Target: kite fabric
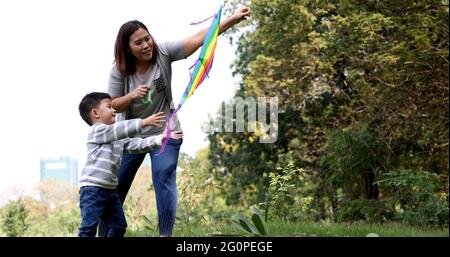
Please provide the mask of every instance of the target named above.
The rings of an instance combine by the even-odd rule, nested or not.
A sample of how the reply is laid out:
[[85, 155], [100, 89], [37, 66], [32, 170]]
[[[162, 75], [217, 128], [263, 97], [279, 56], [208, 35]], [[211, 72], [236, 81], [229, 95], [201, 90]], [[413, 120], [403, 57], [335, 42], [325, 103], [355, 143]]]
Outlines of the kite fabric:
[[[219, 31], [222, 9], [222, 5], [218, 12], [214, 15], [209, 18], [215, 17], [214, 18], [209, 28], [205, 37], [199, 57], [191, 68], [194, 68], [192, 73], [190, 73], [190, 80], [179, 103], [177, 108], [173, 111], [172, 111], [168, 121], [167, 128], [168, 135], [172, 133], [172, 125], [174, 116], [181, 107], [185, 102], [186, 100], [190, 98], [209, 73], [213, 62]], [[164, 141], [158, 154], [159, 155], [164, 152], [165, 148], [170, 137], [169, 136]], [[192, 23], [193, 26], [200, 23]]]

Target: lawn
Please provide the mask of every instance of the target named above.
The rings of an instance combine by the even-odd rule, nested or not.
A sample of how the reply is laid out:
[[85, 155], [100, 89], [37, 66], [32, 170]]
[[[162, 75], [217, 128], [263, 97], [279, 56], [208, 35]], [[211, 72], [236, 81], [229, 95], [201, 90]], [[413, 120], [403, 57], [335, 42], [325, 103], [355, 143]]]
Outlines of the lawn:
[[[291, 222], [269, 221], [266, 225], [268, 236], [299, 237], [365, 237], [369, 234], [382, 237], [449, 237], [449, 230], [442, 228], [435, 228], [417, 227], [399, 223], [370, 224], [366, 223], [327, 223], [301, 222], [295, 223]], [[203, 224], [196, 224], [176, 224], [174, 230], [174, 237], [194, 237], [217, 236], [247, 236], [241, 232], [232, 225], [226, 224], [209, 225]], [[134, 231], [128, 230], [126, 236], [132, 237], [149, 236], [158, 236], [156, 229], [149, 230], [140, 230]]]

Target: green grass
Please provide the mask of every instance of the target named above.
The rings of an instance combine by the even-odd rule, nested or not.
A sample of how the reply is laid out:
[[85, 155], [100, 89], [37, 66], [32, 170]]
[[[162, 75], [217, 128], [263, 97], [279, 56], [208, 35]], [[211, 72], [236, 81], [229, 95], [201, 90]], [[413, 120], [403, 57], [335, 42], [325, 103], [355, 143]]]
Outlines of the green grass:
[[382, 237], [449, 237], [449, 231], [442, 229], [421, 228], [397, 223], [374, 224], [360, 223], [310, 223], [292, 223], [276, 222], [267, 224], [267, 228], [271, 236], [308, 236], [331, 237], [364, 237], [371, 233], [375, 233]]
[[[365, 237], [370, 233], [375, 233], [382, 237], [449, 237], [449, 229], [430, 228], [416, 227], [404, 224], [396, 223], [373, 224], [361, 223], [324, 223], [302, 222], [294, 223], [292, 222], [270, 221], [267, 225], [268, 236], [278, 236], [289, 237], [293, 236], [310, 237]], [[220, 224], [216, 225], [206, 224], [176, 224], [174, 230], [174, 237], [193, 237], [216, 236], [222, 235], [223, 236], [237, 235], [246, 236], [237, 230], [234, 226], [227, 224]], [[132, 237], [135, 236], [158, 236], [156, 230], [148, 231], [132, 231], [128, 230], [126, 236]]]

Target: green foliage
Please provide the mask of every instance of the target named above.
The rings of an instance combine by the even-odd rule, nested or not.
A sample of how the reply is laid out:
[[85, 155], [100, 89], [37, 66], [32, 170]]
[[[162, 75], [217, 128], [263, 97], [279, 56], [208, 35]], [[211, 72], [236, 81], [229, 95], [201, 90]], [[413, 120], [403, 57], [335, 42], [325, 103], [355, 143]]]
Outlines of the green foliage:
[[81, 217], [80, 210], [78, 206], [74, 206], [71, 208], [66, 208], [61, 210], [53, 216], [54, 221], [52, 222], [54, 225], [50, 227], [52, 228], [53, 226], [58, 227], [55, 231], [60, 231], [61, 235], [68, 236], [73, 236], [78, 234], [78, 229], [81, 221]]
[[79, 194], [77, 188], [64, 182], [50, 181], [38, 183], [36, 189], [38, 190], [39, 200], [29, 196], [22, 198], [24, 206], [29, 212], [28, 218], [29, 222], [29, 226], [26, 235], [29, 236], [76, 236], [81, 220], [80, 210], [78, 202]]
[[360, 129], [348, 131], [345, 130], [332, 133], [328, 141], [325, 154], [321, 160], [321, 164], [328, 170], [326, 177], [329, 183], [336, 188], [342, 188], [347, 197], [351, 199], [355, 199], [362, 196], [368, 199], [376, 199], [378, 194], [375, 182], [376, 171], [381, 171], [386, 170], [387, 164], [386, 154], [387, 150], [385, 145], [381, 143], [373, 132], [368, 131], [367, 126]]
[[299, 170], [292, 164], [290, 164], [284, 168], [279, 167], [275, 172], [270, 172], [268, 176], [269, 180], [269, 187], [268, 191], [269, 205], [276, 216], [286, 221], [291, 211], [294, 206], [294, 195], [296, 174]]
[[179, 201], [179, 206], [177, 212], [177, 221], [175, 230], [183, 230], [183, 228], [193, 226], [191, 225], [205, 226], [210, 229], [209, 233], [217, 233], [220, 225], [224, 223], [232, 214], [232, 212], [225, 202], [224, 198], [220, 193], [219, 181], [216, 177], [220, 175], [216, 172], [211, 172], [211, 165], [207, 157], [209, 152], [208, 149], [202, 149], [197, 154], [196, 159], [184, 154], [181, 154], [179, 165], [181, 171], [178, 177]]
[[138, 197], [133, 197], [133, 195], [129, 195], [126, 200], [126, 204], [124, 204], [124, 212], [127, 222], [127, 229], [133, 231], [138, 230], [142, 225], [142, 221], [143, 212], [144, 212], [143, 208], [140, 208], [139, 204], [141, 201], [141, 197], [137, 196]]
[[6, 205], [2, 209], [2, 229], [6, 235], [6, 236], [11, 237], [20, 237], [25, 235], [30, 224], [27, 219], [28, 215], [28, 211], [22, 202], [22, 199], [17, 199], [19, 200], [11, 201]]
[[[155, 211], [155, 213], [151, 212], [151, 213], [144, 214], [140, 216], [141, 217], [134, 221], [135, 225], [132, 229], [128, 228], [127, 229], [125, 235], [125, 237], [150, 237], [154, 236], [155, 237], [159, 236], [159, 229], [157, 215]], [[128, 223], [128, 218], [127, 221]]]
[[343, 199], [343, 201], [339, 203], [339, 208], [336, 212], [336, 222], [346, 222], [365, 221], [371, 223], [383, 223], [388, 222], [393, 220], [395, 215], [395, 211], [390, 201], [383, 200], [363, 199], [359, 199], [351, 200]]
[[358, 175], [365, 170], [371, 170], [386, 169], [386, 151], [384, 146], [378, 139], [374, 133], [369, 131], [366, 126], [356, 130], [341, 130], [333, 132], [329, 139], [325, 154], [322, 160], [322, 164], [326, 165], [334, 172], [343, 174], [340, 176], [344, 179], [351, 176]]
[[239, 213], [236, 216], [235, 220], [232, 220], [232, 224], [241, 231], [252, 236], [266, 236], [267, 234], [266, 230], [266, 226], [262, 215], [260, 211], [256, 206], [252, 206], [251, 209], [252, 212], [251, 221], [250, 221], [243, 215]]
[[448, 200], [448, 191], [445, 191], [445, 184], [447, 181], [439, 175], [424, 171], [416, 170], [393, 170], [385, 174], [383, 179], [377, 182], [388, 187], [389, 187], [392, 193], [392, 200], [396, 206], [398, 218], [403, 221], [416, 225], [429, 226], [448, 226], [448, 217], [449, 213]]
[[[299, 149], [303, 149], [304, 145], [301, 136], [303, 121], [299, 119], [298, 112], [292, 109], [289, 109], [284, 112], [279, 114], [279, 125], [278, 129], [280, 136], [276, 142], [272, 144], [265, 144], [259, 143], [257, 134], [249, 132], [237, 133], [218, 132], [209, 135], [210, 144], [208, 157], [211, 162], [212, 169], [216, 175], [215, 178], [217, 180], [220, 191], [224, 196], [227, 204], [231, 205], [248, 207], [254, 204], [266, 201], [267, 179], [264, 175], [274, 171], [278, 167], [287, 165], [288, 163], [309, 162], [309, 160], [302, 160], [300, 155], [294, 155]], [[288, 140], [293, 137], [301, 137], [295, 140]]]
[[[243, 3], [252, 7], [252, 18], [228, 30], [237, 47], [237, 58], [233, 66], [233, 73], [242, 79], [236, 96], [245, 97], [273, 96], [279, 99], [278, 140], [272, 144], [258, 143], [258, 133], [215, 133], [209, 135], [209, 149], [201, 151], [196, 158], [181, 156], [178, 177], [180, 197], [175, 234], [190, 236], [221, 232], [225, 234], [231, 233], [228, 221], [234, 213], [248, 210], [249, 206], [263, 203], [267, 223], [264, 229], [274, 235], [364, 236], [373, 232], [383, 236], [448, 235], [448, 232], [425, 232], [400, 226], [387, 227], [353, 224], [333, 224], [329, 221], [352, 222], [382, 222], [399, 221], [422, 226], [448, 226], [448, 129], [449, 105], [448, 74], [448, 1], [424, 0], [335, 1], [331, 0], [226, 0], [227, 14]], [[59, 236], [74, 235], [80, 220], [79, 207], [75, 205], [78, 195], [60, 185], [48, 185], [40, 191], [44, 202], [24, 202], [29, 214], [29, 224], [26, 235]], [[125, 207], [130, 228], [126, 235], [157, 235], [157, 222], [154, 199], [148, 187], [150, 172], [148, 168], [144, 177], [134, 179], [135, 192], [130, 192]], [[261, 215], [253, 213], [254, 221], [241, 214], [239, 224], [246, 232], [263, 234], [258, 228]], [[313, 224], [305, 223], [309, 218], [317, 222]]]
[[[77, 236], [78, 230], [81, 220], [80, 207], [75, 205], [55, 209], [47, 212], [46, 217], [40, 220], [30, 224], [27, 235], [32, 236], [38, 236], [49, 237], [58, 236], [56, 237], [68, 236], [72, 237]], [[35, 213], [31, 212], [30, 216]]]
[[[252, 9], [252, 18], [235, 30], [231, 38], [237, 42], [237, 58], [233, 66], [234, 74], [243, 78], [236, 96], [277, 96], [280, 104], [279, 137], [276, 143], [268, 145], [255, 142], [253, 133], [216, 133], [210, 136], [210, 159], [214, 170], [223, 174], [218, 180], [228, 204], [244, 206], [267, 201], [267, 174], [292, 162], [308, 174], [305, 181], [297, 182], [290, 198], [292, 203], [300, 199], [308, 199], [314, 219], [338, 219], [382, 221], [392, 219], [392, 212], [395, 206], [390, 203], [390, 186], [375, 183], [386, 171], [400, 169], [427, 170], [434, 174], [443, 174], [448, 180], [448, 95], [448, 1], [432, 0], [379, 1], [285, 0], [261, 0], [255, 1], [231, 0], [226, 2], [230, 11], [245, 1]], [[440, 192], [431, 193], [435, 199], [445, 198], [449, 191], [447, 187]], [[408, 211], [412, 220], [426, 215]], [[305, 185], [309, 190], [301, 190], [298, 185]]]
[[382, 237], [449, 237], [449, 232], [448, 228], [428, 228], [413, 226], [401, 223], [387, 222], [389, 223], [371, 223], [363, 222], [341, 223], [325, 222], [327, 221], [317, 222], [292, 222], [272, 221], [267, 223], [267, 228], [270, 232], [269, 236], [285, 236], [308, 237], [365, 237], [370, 233], [375, 233]]
[[[179, 206], [180, 206], [177, 217], [179, 222], [186, 224], [193, 222], [198, 224], [206, 214], [208, 203], [213, 202], [214, 192], [214, 182], [212, 178], [212, 174], [210, 174], [205, 166], [202, 167], [202, 161], [190, 157], [184, 154], [181, 159], [183, 160], [180, 166], [183, 169], [181, 177], [180, 175], [178, 181], [180, 195]], [[208, 165], [207, 163], [203, 163], [203, 165]]]

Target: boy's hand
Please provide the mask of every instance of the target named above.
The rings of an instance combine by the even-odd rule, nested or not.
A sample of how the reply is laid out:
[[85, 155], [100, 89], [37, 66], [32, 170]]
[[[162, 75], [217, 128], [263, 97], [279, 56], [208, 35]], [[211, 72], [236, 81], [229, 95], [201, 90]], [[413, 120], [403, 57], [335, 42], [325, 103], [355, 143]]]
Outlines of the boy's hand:
[[[183, 133], [179, 131], [172, 131], [170, 135], [170, 138], [177, 140], [182, 139], [183, 137]], [[162, 135], [162, 139], [164, 140], [169, 136], [168, 133], [167, 127], [166, 127]]]
[[178, 140], [182, 139], [184, 135], [183, 136], [183, 132], [177, 131], [173, 132], [171, 132], [170, 138], [177, 140]]
[[163, 112], [159, 112], [159, 113], [154, 114], [145, 119], [142, 120], [142, 127], [149, 126], [151, 125], [161, 127], [164, 125], [165, 121], [165, 116]]

